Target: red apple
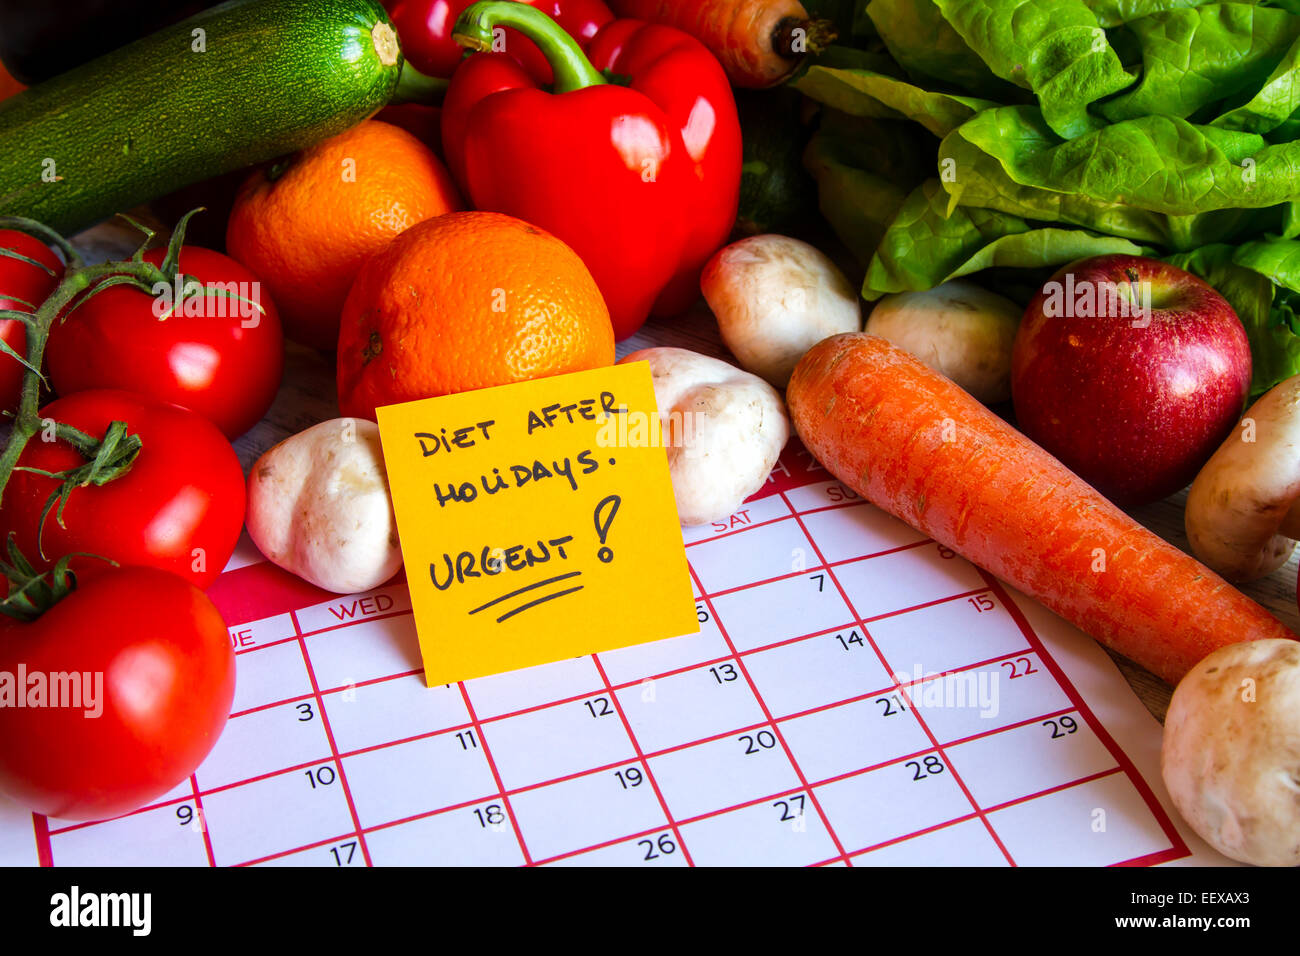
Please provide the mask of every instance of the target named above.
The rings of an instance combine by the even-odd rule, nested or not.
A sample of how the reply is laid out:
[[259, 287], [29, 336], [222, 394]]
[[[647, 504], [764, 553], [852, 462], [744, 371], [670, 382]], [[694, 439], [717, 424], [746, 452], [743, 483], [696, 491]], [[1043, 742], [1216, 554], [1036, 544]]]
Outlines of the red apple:
[[1245, 331], [1230, 304], [1204, 281], [1177, 267], [1142, 256], [1110, 255], [1081, 260], [1061, 269], [1029, 303], [1014, 343], [1011, 376], [1014, 407], [1020, 429], [1113, 501], [1128, 506], [1156, 501], [1186, 486], [1239, 420], [1245, 408], [1251, 377], [1251, 355]]

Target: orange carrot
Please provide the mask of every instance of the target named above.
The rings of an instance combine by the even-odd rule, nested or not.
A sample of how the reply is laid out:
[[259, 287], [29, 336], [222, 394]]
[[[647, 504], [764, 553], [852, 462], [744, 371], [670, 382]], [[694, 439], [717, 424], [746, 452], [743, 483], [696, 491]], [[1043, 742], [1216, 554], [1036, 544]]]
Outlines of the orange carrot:
[[1042, 602], [1109, 647], [1173, 684], [1212, 650], [1245, 640], [1296, 637], [1271, 615], [1196, 560], [1140, 526], [1071, 471], [947, 379], [879, 337], [858, 333], [830, 337], [810, 349], [795, 369], [786, 394], [793, 422], [805, 446], [829, 471], [868, 500]]
[[609, 6], [619, 16], [669, 25], [695, 36], [718, 57], [734, 87], [763, 88], [778, 83], [792, 72], [807, 52], [817, 52], [835, 37], [830, 21], [811, 19], [799, 0], [609, 0]]

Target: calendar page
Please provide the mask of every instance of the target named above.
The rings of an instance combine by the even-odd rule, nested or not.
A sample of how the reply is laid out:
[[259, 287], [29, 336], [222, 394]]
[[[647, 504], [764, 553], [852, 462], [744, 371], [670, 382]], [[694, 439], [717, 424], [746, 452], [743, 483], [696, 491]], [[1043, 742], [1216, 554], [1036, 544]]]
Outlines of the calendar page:
[[[1158, 774], [1160, 728], [1092, 640], [948, 550], [861, 500], [792, 444], [763, 489], [726, 521], [684, 532], [701, 631], [691, 635], [432, 689], [425, 687], [406, 585], [401, 580], [371, 593], [342, 597], [321, 592], [268, 563], [246, 541], [210, 593], [226, 618], [238, 661], [233, 715], [212, 754], [191, 778], [152, 805], [110, 822], [77, 823], [39, 817], [0, 801], [0, 863], [52, 865], [818, 865], [1076, 865], [1224, 863], [1176, 819]], [[628, 580], [624, 614], [657, 598]]]

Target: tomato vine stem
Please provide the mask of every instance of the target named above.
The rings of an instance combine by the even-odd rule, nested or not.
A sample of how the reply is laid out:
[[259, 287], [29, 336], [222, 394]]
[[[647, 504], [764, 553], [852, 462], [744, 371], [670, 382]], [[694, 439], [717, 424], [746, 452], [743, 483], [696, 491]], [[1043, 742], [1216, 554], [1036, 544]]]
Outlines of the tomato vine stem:
[[[170, 286], [179, 274], [179, 254], [188, 220], [201, 209], [188, 212], [177, 225], [161, 265], [145, 262], [142, 257], [155, 232], [129, 219], [146, 237], [131, 259], [88, 266], [68, 240], [38, 221], [17, 217], [0, 217], [0, 228], [22, 231], [58, 248], [67, 264], [63, 280], [35, 311], [0, 310], [0, 319], [23, 321], [26, 333], [25, 355], [20, 355], [0, 340], [0, 352], [25, 366], [18, 408], [12, 417], [11, 430], [0, 453], [0, 502], [14, 470], [33, 471], [61, 482], [47, 502], [39, 524], [42, 529], [50, 512], [57, 506], [56, 520], [62, 523], [62, 511], [72, 490], [89, 484], [102, 485], [128, 472], [143, 444], [138, 436], [130, 433], [126, 422], [112, 422], [103, 437], [95, 438], [68, 424], [49, 421], [40, 415], [40, 392], [45, 380], [40, 371], [51, 328], [70, 308], [113, 286], [128, 284], [151, 295], [159, 284]], [[56, 561], [48, 583], [19, 552], [12, 539], [4, 543], [9, 561], [0, 560], [0, 575], [10, 580], [9, 594], [0, 602], [0, 613], [29, 620], [66, 594], [75, 576], [67, 569], [71, 554]], [[55, 474], [22, 467], [18, 463], [28, 443], [39, 434], [46, 440], [63, 440], [87, 460], [82, 465]], [[11, 250], [0, 249], [0, 255], [46, 268]]]

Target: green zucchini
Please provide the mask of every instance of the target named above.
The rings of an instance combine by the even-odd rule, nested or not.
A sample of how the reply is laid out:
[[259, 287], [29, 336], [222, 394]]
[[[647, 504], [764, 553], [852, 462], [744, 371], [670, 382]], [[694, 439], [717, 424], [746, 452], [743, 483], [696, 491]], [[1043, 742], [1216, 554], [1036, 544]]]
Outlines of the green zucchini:
[[234, 0], [171, 26], [56, 77], [0, 103], [0, 214], [32, 217], [67, 235], [185, 185], [304, 148], [360, 122], [386, 104], [396, 87], [403, 60], [396, 35], [379, 0]]

